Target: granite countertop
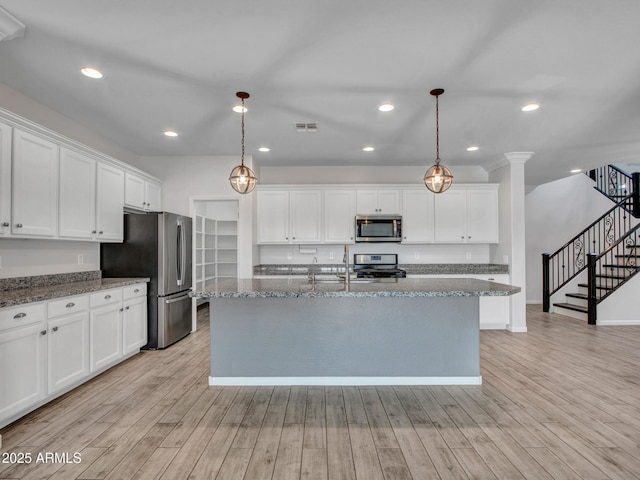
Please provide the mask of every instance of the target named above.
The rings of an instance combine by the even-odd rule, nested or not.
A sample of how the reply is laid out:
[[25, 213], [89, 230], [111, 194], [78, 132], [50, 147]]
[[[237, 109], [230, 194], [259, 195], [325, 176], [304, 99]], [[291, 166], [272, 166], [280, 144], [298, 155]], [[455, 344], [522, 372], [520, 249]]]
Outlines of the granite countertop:
[[192, 296], [202, 298], [264, 298], [275, 297], [284, 298], [307, 297], [455, 297], [482, 296], [507, 296], [520, 292], [520, 287], [467, 278], [439, 278], [417, 279], [413, 278], [387, 279], [370, 283], [362, 280], [353, 281], [348, 285], [341, 283], [322, 283], [310, 284], [309, 279], [293, 278], [287, 279], [263, 279], [227, 280], [213, 285], [202, 291], [193, 292]]
[[99, 278], [89, 280], [41, 286], [38, 286], [0, 291], [0, 308], [8, 307], [70, 296], [83, 294], [140, 283], [148, 282], [150, 278]]
[[[478, 274], [509, 274], [509, 265], [503, 264], [486, 264], [472, 263], [468, 264], [458, 263], [450, 263], [446, 264], [399, 264], [398, 267], [406, 271], [408, 275], [425, 274], [459, 274], [463, 275], [467, 274], [471, 275]], [[254, 266], [254, 275], [277, 275], [282, 276], [307, 275], [312, 272], [326, 274], [331, 274], [344, 273], [344, 264], [264, 264]]]

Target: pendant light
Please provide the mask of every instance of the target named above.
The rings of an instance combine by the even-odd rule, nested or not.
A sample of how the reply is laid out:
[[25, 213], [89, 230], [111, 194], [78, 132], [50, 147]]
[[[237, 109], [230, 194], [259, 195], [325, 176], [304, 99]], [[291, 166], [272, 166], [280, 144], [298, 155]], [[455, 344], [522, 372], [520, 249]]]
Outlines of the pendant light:
[[251, 96], [246, 92], [237, 92], [236, 96], [242, 100], [241, 113], [242, 117], [241, 126], [242, 137], [241, 144], [241, 165], [234, 167], [230, 175], [229, 180], [233, 189], [240, 194], [250, 193], [255, 187], [257, 182], [257, 178], [252, 170], [244, 165], [245, 144], [244, 121], [244, 116], [246, 109], [243, 101]]
[[439, 147], [439, 119], [438, 96], [444, 93], [444, 89], [439, 88], [431, 90], [430, 94], [436, 97], [436, 157], [435, 164], [428, 169], [425, 174], [423, 180], [427, 188], [434, 193], [441, 193], [449, 189], [453, 180], [453, 176], [450, 170], [446, 167], [440, 164]]

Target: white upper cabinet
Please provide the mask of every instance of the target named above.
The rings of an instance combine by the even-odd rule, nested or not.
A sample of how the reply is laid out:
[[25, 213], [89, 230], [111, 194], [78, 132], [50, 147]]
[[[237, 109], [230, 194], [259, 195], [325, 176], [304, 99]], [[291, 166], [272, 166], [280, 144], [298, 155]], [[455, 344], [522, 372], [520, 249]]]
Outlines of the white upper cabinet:
[[347, 190], [324, 190], [324, 243], [337, 243], [342, 244], [354, 242], [356, 199], [355, 191], [352, 189]]
[[496, 185], [457, 188], [452, 187], [444, 193], [435, 195], [435, 241], [441, 243], [498, 243], [498, 190]]
[[60, 158], [60, 198], [59, 221], [59, 234], [60, 238], [91, 239], [95, 238], [96, 222], [96, 160], [84, 155], [61, 147]]
[[291, 243], [320, 243], [323, 237], [322, 226], [322, 192], [319, 190], [290, 191], [290, 207]]
[[258, 224], [258, 243], [289, 243], [289, 222], [290, 218], [289, 209], [289, 192], [281, 190], [259, 190], [257, 199], [258, 207], [258, 212], [257, 216]]
[[401, 214], [401, 197], [400, 190], [396, 189], [357, 189], [356, 213], [359, 215], [378, 214]]
[[434, 234], [435, 230], [434, 221], [434, 194], [429, 191], [425, 188], [420, 189], [404, 190], [402, 203], [403, 207], [402, 217], [402, 243], [430, 243], [434, 241]]
[[57, 235], [59, 149], [57, 145], [43, 138], [14, 128], [12, 173], [13, 177], [12, 188], [12, 234], [24, 236], [54, 237]]
[[96, 238], [100, 241], [111, 241], [122, 242], [123, 238], [123, 218], [124, 196], [124, 173], [122, 169], [106, 164], [100, 163], [97, 168], [97, 186], [96, 197], [97, 201], [96, 220]]
[[5, 235], [10, 233], [11, 221], [11, 143], [12, 129], [7, 125], [0, 123], [0, 236]]
[[258, 191], [258, 243], [266, 244], [271, 243], [275, 244], [292, 243], [320, 243], [322, 239], [322, 220], [321, 213], [322, 199], [320, 190], [265, 190]]
[[146, 211], [161, 211], [162, 207], [161, 202], [161, 189], [160, 185], [149, 181], [140, 176], [127, 172], [125, 175], [125, 206]]

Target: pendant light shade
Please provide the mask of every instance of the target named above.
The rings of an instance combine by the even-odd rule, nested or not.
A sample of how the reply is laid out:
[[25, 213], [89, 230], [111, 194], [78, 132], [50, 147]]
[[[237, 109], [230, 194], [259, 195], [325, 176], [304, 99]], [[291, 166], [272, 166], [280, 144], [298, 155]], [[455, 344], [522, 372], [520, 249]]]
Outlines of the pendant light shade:
[[242, 114], [241, 129], [242, 136], [241, 143], [241, 165], [234, 167], [230, 175], [229, 180], [232, 187], [235, 191], [241, 194], [247, 194], [254, 190], [257, 183], [257, 178], [252, 170], [248, 167], [244, 165], [245, 141], [244, 124], [244, 116], [246, 109], [244, 106], [244, 100], [250, 96], [249, 93], [243, 92], [237, 92], [236, 96], [241, 99], [242, 103], [241, 114]]
[[435, 164], [428, 169], [425, 174], [423, 180], [426, 187], [431, 191], [435, 193], [442, 193], [449, 189], [453, 181], [453, 176], [450, 170], [445, 166], [440, 164], [439, 147], [439, 113], [438, 96], [444, 93], [444, 89], [434, 89], [429, 93], [436, 97], [436, 157]]

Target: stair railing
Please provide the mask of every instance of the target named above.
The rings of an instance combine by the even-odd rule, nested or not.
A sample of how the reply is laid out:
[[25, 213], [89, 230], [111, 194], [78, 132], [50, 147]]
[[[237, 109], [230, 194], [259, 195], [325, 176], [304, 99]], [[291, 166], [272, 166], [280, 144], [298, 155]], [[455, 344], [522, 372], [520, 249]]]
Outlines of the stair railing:
[[587, 316], [589, 324], [595, 325], [597, 318], [597, 305], [614, 292], [618, 288], [637, 274], [640, 268], [640, 222], [626, 234], [600, 254], [590, 253], [587, 260], [588, 284], [588, 311]]
[[542, 273], [543, 281], [543, 311], [548, 312], [550, 308], [550, 296], [580, 273], [587, 267], [587, 260], [590, 253], [599, 255], [616, 243], [633, 228], [632, 217], [629, 213], [633, 206], [633, 199], [634, 193], [626, 196], [613, 207], [563, 246], [552, 254], [542, 253], [543, 263]]
[[633, 200], [634, 201], [627, 205], [629, 212], [633, 214], [636, 218], [640, 218], [640, 172], [629, 174], [614, 165], [606, 165], [589, 171], [587, 174], [596, 184], [594, 188], [601, 193], [617, 203], [629, 195], [635, 193]]

